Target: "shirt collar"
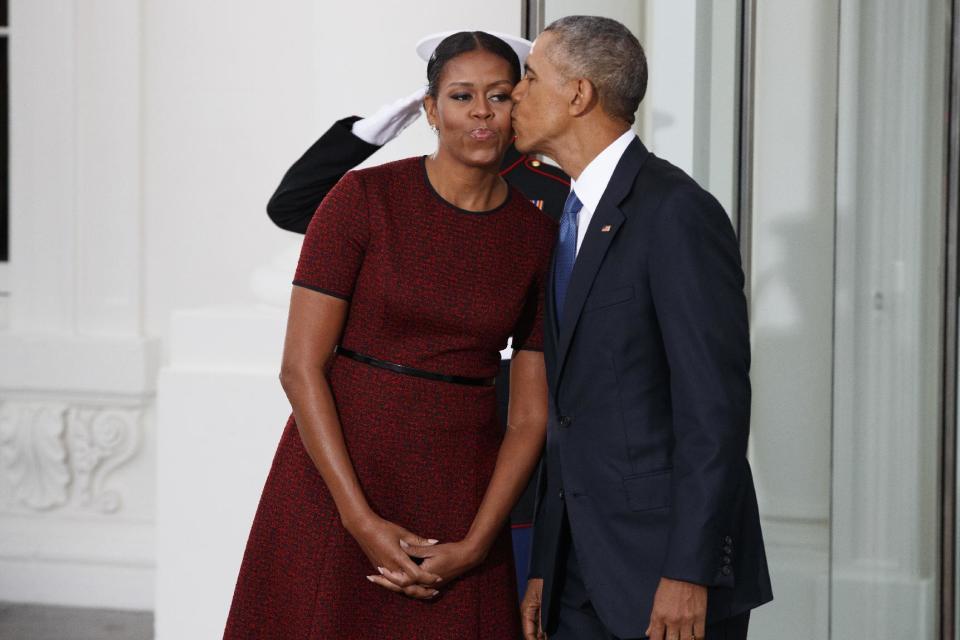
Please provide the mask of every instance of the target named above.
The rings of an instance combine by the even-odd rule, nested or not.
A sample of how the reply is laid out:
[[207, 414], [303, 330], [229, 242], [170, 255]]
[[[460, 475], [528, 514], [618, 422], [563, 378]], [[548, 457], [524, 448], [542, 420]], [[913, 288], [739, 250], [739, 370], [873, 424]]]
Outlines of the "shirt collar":
[[636, 136], [632, 129], [625, 132], [590, 161], [576, 180], [571, 179], [571, 190], [575, 191], [580, 202], [591, 212], [596, 211], [603, 194], [623, 154]]

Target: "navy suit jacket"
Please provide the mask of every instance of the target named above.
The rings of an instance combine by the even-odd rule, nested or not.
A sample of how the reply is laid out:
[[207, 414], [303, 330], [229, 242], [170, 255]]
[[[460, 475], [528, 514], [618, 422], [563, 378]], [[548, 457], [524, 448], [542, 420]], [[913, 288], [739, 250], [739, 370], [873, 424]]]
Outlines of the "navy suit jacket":
[[545, 317], [545, 354], [550, 393], [546, 456], [539, 482], [530, 576], [544, 578], [542, 620], [549, 633], [555, 623], [560, 531], [565, 515], [594, 610], [610, 631], [620, 637], [641, 637], [646, 629], [659, 579], [665, 577], [708, 585], [708, 623], [748, 610], [772, 599], [754, 487], [746, 455], [750, 404], [749, 362], [750, 350], [744, 284], [736, 235], [720, 204], [681, 170], [653, 155], [636, 138], [624, 153], [593, 216], [576, 259], [559, 322], [551, 284]]

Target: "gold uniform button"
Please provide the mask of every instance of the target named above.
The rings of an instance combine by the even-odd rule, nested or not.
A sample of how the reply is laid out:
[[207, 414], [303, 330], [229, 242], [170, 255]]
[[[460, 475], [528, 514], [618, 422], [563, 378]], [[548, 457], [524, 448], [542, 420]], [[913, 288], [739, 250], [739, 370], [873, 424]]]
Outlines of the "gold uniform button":
[[531, 162], [531, 166], [535, 167], [539, 167], [541, 164], [542, 163], [538, 160], [532, 160]]

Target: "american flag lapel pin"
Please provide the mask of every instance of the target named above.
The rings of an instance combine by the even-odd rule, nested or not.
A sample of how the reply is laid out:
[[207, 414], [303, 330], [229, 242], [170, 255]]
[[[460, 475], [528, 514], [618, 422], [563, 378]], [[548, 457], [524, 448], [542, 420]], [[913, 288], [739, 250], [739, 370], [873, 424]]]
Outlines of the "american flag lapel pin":
[[607, 233], [605, 232], [610, 232], [612, 227], [608, 224], [609, 225], [605, 225], [601, 228], [601, 232]]

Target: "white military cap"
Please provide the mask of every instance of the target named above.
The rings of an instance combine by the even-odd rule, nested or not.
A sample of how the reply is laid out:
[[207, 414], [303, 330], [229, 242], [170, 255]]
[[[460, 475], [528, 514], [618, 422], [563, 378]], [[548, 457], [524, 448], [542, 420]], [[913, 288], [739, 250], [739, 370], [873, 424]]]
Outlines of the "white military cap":
[[[461, 31], [484, 31], [481, 29], [465, 29], [463, 30], [453, 30], [436, 33], [428, 35], [418, 41], [416, 45], [416, 52], [421, 59], [428, 62], [434, 51], [441, 41], [447, 37]], [[501, 39], [509, 45], [516, 53], [519, 59], [520, 65], [522, 67], [530, 51], [532, 43], [526, 39], [503, 33], [492, 31], [485, 31], [487, 33]]]

